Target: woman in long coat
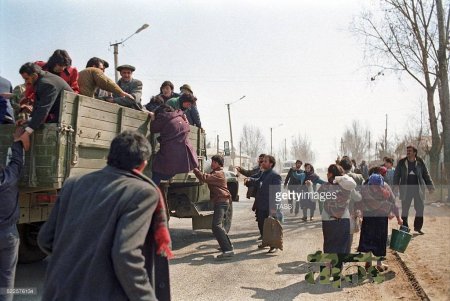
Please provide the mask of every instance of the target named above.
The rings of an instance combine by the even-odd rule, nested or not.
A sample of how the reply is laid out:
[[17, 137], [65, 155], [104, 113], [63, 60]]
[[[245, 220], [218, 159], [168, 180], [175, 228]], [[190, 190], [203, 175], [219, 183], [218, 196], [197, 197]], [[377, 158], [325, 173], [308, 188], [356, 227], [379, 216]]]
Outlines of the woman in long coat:
[[198, 167], [197, 155], [188, 139], [190, 130], [190, 127], [182, 110], [175, 110], [169, 106], [164, 104], [155, 110], [155, 119], [151, 124], [150, 131], [155, 134], [160, 133], [158, 140], [160, 144], [160, 148], [152, 160], [152, 179], [157, 186], [161, 180], [167, 180], [179, 173], [186, 173]]

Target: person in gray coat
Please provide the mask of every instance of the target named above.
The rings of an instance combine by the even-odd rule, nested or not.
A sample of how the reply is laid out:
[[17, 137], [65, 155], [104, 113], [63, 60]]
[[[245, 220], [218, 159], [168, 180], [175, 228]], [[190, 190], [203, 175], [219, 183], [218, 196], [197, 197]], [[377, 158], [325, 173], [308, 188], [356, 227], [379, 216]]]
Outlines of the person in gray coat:
[[[49, 218], [40, 231], [38, 237], [38, 244], [45, 253], [51, 255], [44, 284], [42, 300], [94, 300], [98, 301], [141, 300], [170, 300], [170, 291], [167, 260], [162, 259], [163, 252], [158, 255], [158, 250], [166, 250], [170, 239], [166, 223], [159, 214], [165, 210], [161, 205], [160, 192], [152, 182], [141, 173], [147, 164], [151, 151], [148, 141], [142, 134], [132, 131], [124, 131], [112, 141], [106, 167], [90, 174], [68, 178], [64, 184]], [[161, 236], [157, 237], [161, 229], [167, 231]], [[161, 240], [167, 244], [162, 245]]]
[[400, 198], [402, 202], [402, 214], [403, 225], [408, 227], [407, 218], [412, 201], [414, 198], [414, 206], [416, 213], [414, 223], [414, 230], [420, 234], [425, 234], [422, 230], [423, 224], [423, 219], [425, 195], [426, 187], [431, 193], [435, 190], [434, 185], [424, 161], [419, 157], [417, 155], [417, 149], [412, 146], [407, 146], [407, 156], [399, 161], [395, 170], [393, 184], [399, 186]]
[[143, 109], [141, 102], [142, 91], [143, 85], [141, 81], [137, 79], [132, 78], [132, 74], [135, 70], [135, 67], [130, 65], [122, 65], [116, 68], [118, 72], [119, 70], [121, 77], [117, 83], [122, 90], [129, 94], [134, 98], [125, 97], [115, 94], [113, 96], [113, 102], [123, 106], [139, 110]]
[[34, 86], [35, 92], [35, 102], [33, 106], [33, 111], [31, 115], [31, 119], [27, 121], [20, 120], [19, 124], [27, 123], [24, 134], [22, 135], [31, 135], [39, 126], [45, 122], [58, 122], [59, 116], [61, 98], [64, 91], [68, 91], [73, 92], [72, 88], [60, 77], [49, 72], [43, 70], [38, 66], [30, 62], [21, 66], [19, 72], [26, 83]]

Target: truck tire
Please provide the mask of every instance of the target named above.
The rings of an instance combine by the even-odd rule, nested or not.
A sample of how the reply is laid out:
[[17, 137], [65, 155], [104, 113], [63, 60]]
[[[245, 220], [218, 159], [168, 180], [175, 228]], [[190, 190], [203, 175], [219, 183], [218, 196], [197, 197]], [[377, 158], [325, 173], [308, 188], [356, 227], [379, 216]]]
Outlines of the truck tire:
[[231, 227], [232, 221], [233, 209], [233, 205], [231, 201], [230, 204], [230, 205], [228, 210], [225, 215], [225, 218], [223, 220], [223, 228], [225, 229], [226, 233], [228, 233]]
[[37, 236], [39, 232], [40, 228], [43, 223], [32, 223], [30, 224], [19, 224], [18, 228], [20, 239], [19, 251], [19, 255], [18, 262], [21, 263], [31, 263], [43, 260], [47, 255], [41, 251], [37, 243]]

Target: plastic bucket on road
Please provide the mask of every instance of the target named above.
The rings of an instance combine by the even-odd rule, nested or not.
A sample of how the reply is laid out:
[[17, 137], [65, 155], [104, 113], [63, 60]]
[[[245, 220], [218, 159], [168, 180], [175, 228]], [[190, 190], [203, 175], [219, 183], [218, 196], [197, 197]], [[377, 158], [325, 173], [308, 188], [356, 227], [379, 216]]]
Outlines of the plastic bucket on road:
[[392, 228], [392, 233], [390, 243], [390, 248], [396, 251], [403, 253], [406, 249], [412, 237], [413, 236], [409, 233], [401, 230], [393, 229]]

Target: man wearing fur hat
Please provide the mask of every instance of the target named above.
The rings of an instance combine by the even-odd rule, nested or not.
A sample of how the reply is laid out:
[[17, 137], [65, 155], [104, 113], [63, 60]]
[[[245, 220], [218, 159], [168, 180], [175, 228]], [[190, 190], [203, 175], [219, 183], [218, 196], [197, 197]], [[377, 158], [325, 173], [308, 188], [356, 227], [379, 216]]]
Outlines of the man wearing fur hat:
[[115, 94], [113, 96], [113, 102], [123, 106], [139, 110], [142, 110], [141, 98], [142, 94], [142, 87], [143, 85], [141, 81], [136, 79], [132, 78], [132, 74], [135, 70], [135, 67], [130, 65], [122, 65], [116, 68], [120, 73], [121, 77], [117, 83], [121, 89], [133, 96], [133, 98], [120, 96], [121, 95]]

